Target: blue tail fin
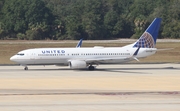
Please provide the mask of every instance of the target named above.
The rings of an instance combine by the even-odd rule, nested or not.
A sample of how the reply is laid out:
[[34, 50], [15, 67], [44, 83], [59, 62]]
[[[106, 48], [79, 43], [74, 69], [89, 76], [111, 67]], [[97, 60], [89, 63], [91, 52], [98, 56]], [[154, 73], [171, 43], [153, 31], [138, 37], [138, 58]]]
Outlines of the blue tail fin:
[[150, 48], [155, 48], [157, 36], [158, 36], [159, 28], [160, 28], [161, 18], [155, 18], [153, 21], [146, 30], [141, 36], [135, 43], [133, 47]]

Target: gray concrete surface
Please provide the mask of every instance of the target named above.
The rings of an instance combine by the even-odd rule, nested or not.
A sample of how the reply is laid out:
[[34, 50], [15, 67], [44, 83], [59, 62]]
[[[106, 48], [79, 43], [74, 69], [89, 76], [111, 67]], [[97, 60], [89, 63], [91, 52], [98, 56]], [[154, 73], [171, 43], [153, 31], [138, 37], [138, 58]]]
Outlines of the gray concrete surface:
[[98, 66], [96, 71], [78, 70], [71, 70], [67, 67], [45, 66], [29, 66], [29, 71], [24, 71], [22, 66], [0, 66], [0, 111], [121, 111], [137, 111], [141, 110], [150, 111], [180, 111], [180, 64], [123, 64], [121, 65], [102, 65]]

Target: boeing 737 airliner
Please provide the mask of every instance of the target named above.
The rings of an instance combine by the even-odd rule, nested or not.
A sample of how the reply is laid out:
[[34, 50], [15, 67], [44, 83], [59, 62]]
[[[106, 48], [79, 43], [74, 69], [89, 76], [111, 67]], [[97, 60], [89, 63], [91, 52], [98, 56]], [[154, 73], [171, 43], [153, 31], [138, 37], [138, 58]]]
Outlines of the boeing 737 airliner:
[[155, 47], [161, 21], [161, 18], [155, 18], [153, 21], [138, 40], [134, 43], [121, 47], [110, 47], [104, 48], [106, 47], [100, 47], [96, 46], [92, 48], [41, 48], [29, 49], [18, 52], [18, 53], [10, 58], [10, 60], [15, 62], [25, 67], [24, 70], [28, 70], [28, 65], [66, 65], [70, 67], [72, 69], [80, 69], [87, 68], [90, 70], [94, 70], [95, 66], [95, 65], [102, 64], [117, 64], [134, 60], [139, 60], [137, 59], [142, 58], [155, 54], [157, 50]]

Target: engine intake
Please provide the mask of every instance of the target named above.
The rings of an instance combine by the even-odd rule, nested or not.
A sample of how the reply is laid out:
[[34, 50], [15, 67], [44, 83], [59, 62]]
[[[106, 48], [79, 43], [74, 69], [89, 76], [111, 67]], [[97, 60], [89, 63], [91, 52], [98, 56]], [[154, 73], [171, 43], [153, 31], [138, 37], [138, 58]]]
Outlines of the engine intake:
[[88, 67], [87, 66], [86, 62], [84, 61], [78, 60], [75, 60], [71, 61], [69, 65], [71, 69], [80, 69]]

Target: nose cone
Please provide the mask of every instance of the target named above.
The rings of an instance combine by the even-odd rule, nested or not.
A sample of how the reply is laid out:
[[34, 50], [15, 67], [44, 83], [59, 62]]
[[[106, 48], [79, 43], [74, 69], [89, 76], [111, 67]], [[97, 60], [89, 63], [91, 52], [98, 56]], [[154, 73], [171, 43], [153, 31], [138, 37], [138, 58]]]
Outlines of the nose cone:
[[9, 59], [14, 62], [15, 62], [16, 58], [17, 57], [13, 56]]

